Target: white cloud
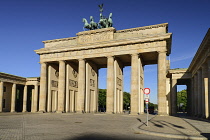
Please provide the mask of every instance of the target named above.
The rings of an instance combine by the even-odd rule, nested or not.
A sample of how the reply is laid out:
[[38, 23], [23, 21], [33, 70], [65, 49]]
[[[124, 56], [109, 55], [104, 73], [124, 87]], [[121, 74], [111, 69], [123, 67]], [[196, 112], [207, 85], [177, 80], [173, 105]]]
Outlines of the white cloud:
[[170, 62], [174, 62], [181, 61], [188, 59], [193, 58], [194, 55], [190, 54], [190, 56], [188, 53], [187, 55], [181, 56], [174, 58], [171, 59]]

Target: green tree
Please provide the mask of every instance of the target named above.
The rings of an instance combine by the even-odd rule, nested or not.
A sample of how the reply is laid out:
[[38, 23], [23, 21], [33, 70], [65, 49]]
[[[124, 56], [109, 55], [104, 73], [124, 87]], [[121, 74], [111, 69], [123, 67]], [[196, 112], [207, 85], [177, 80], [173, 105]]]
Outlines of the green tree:
[[[99, 89], [98, 101], [99, 109], [102, 108], [106, 108], [106, 89]], [[130, 105], [130, 93], [126, 92], [123, 92], [123, 109], [127, 109]]]
[[187, 106], [187, 93], [186, 89], [178, 92], [177, 93], [177, 106], [179, 107], [179, 111], [181, 111], [186, 110]]
[[127, 110], [128, 108], [129, 105], [130, 107], [130, 93], [126, 92], [123, 92], [123, 109]]
[[101, 108], [106, 108], [106, 89], [99, 89], [98, 103], [100, 109]]

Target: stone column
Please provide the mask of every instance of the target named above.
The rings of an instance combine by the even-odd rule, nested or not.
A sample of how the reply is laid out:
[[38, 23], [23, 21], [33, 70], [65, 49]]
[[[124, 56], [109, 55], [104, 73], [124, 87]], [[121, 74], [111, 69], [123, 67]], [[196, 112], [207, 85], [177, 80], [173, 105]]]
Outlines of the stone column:
[[86, 86], [85, 81], [86, 81], [85, 78], [85, 71], [86, 73], [85, 68], [86, 64], [85, 66], [85, 61], [84, 59], [80, 59], [79, 62], [79, 69], [78, 84], [78, 88], [77, 103], [77, 113], [81, 113], [84, 112], [85, 107], [84, 109], [85, 103], [84, 105], [85, 101], [84, 103], [85, 97], [85, 84]]
[[202, 115], [202, 95], [201, 97], [202, 91], [202, 72], [200, 68], [198, 71], [198, 77], [197, 75], [198, 80], [197, 78], [198, 82], [197, 84], [198, 88], [197, 91], [198, 95], [198, 99], [197, 97], [198, 102], [197, 107], [198, 105], [198, 117], [201, 117]]
[[171, 115], [175, 116], [176, 114], [177, 116], [177, 79], [172, 79], [171, 83], [172, 81], [171, 88]]
[[23, 100], [23, 108], [22, 112], [27, 112], [27, 85], [24, 86]]
[[171, 79], [172, 78], [166, 78], [166, 91], [167, 105], [167, 114], [169, 115], [170, 114], [171, 116], [171, 81], [170, 83]]
[[32, 89], [31, 94], [31, 112], [34, 112], [34, 89]]
[[190, 107], [191, 103], [191, 86], [190, 79], [187, 85], [186, 84], [187, 90], [187, 110], [186, 110], [188, 115], [192, 114], [191, 113], [191, 105]]
[[68, 89], [67, 91], [66, 89], [66, 107], [65, 111], [68, 112], [70, 112], [70, 95], [68, 94], [70, 94]]
[[41, 63], [41, 70], [40, 85], [40, 89], [39, 104], [39, 112], [46, 112], [46, 104], [47, 88], [47, 64], [45, 63]]
[[110, 114], [114, 112], [114, 57], [112, 56], [108, 56], [107, 61], [107, 89], [106, 104], [106, 113]]
[[195, 74], [194, 77], [194, 116], [197, 116], [198, 114], [198, 105], [197, 107], [198, 103], [198, 90], [197, 92], [198, 87], [197, 82], [198, 84], [197, 78], [197, 74]]
[[52, 73], [52, 69], [53, 69], [51, 65], [48, 65], [48, 70], [47, 71], [48, 75], [47, 79], [49, 82], [47, 84], [47, 100], [46, 98], [47, 102], [47, 108], [46, 106], [47, 110], [45, 111], [49, 112], [52, 112], [52, 95], [53, 97], [52, 93], [51, 84], [52, 86], [51, 79]]
[[166, 97], [166, 52], [159, 52], [158, 57], [158, 114], [161, 115], [167, 115]]
[[208, 106], [208, 68], [207, 64], [204, 64], [202, 68], [202, 116], [203, 118], [207, 118], [209, 117]]
[[16, 96], [16, 84], [13, 83], [12, 87], [12, 91], [11, 102], [11, 112], [15, 112]]
[[208, 79], [208, 112], [209, 114], [208, 119], [210, 119], [210, 59], [208, 59], [207, 62], [207, 66], [208, 66], [207, 71], [208, 75], [207, 73]]
[[0, 81], [0, 112], [4, 111], [3, 110], [3, 90], [4, 92], [3, 87], [3, 83], [4, 82]]
[[70, 95], [69, 85], [70, 73], [69, 75], [70, 71], [69, 68], [70, 70], [70, 66], [68, 63], [66, 66], [66, 102], [65, 107], [66, 105], [65, 109], [66, 113], [69, 112], [70, 112], [70, 102], [71, 104], [70, 98], [71, 100]]
[[58, 110], [57, 112], [61, 113], [65, 111], [65, 70], [66, 70], [65, 66], [66, 66], [64, 61], [59, 61], [59, 75], [58, 90]]
[[138, 99], [139, 89], [139, 79], [138, 81], [139, 76], [138, 73], [139, 75], [138, 68], [138, 54], [132, 54], [131, 59], [131, 114], [136, 115], [138, 114], [139, 102], [138, 103], [139, 97]]
[[191, 90], [190, 97], [191, 103], [190, 101], [190, 106], [187, 107], [190, 107], [190, 116], [194, 116], [195, 114], [195, 109], [194, 104], [195, 106], [194, 101], [194, 95], [195, 97], [194, 90], [194, 76], [191, 80]]
[[33, 105], [33, 111], [36, 112], [37, 112], [38, 108], [38, 85], [34, 85], [34, 94], [33, 98], [34, 96]]

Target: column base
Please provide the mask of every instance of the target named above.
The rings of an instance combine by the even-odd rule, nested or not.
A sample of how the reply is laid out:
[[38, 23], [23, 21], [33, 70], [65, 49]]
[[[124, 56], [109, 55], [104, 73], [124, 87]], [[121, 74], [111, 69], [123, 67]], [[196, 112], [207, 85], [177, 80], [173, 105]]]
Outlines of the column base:
[[10, 113], [18, 113], [15, 111], [10, 111]]
[[113, 112], [104, 112], [107, 114], [116, 114]]
[[165, 112], [161, 112], [157, 114], [160, 116], [170, 116]]
[[56, 111], [56, 113], [67, 113], [64, 111]]
[[46, 113], [46, 111], [41, 110], [39, 111], [37, 112], [39, 113]]
[[130, 115], [140, 115], [140, 113], [136, 112], [130, 112], [129, 116]]
[[22, 113], [27, 113], [29, 111], [22, 111]]

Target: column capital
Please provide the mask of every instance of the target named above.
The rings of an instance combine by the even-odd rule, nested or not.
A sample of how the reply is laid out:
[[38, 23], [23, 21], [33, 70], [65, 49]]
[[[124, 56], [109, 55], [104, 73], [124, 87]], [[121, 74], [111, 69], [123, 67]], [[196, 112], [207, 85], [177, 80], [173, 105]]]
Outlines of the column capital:
[[46, 66], [48, 62], [40, 62], [40, 64], [46, 64]]
[[79, 58], [78, 61], [85, 61], [87, 59], [83, 58]]
[[167, 51], [156, 51], [159, 53], [165, 53], [166, 55]]
[[139, 56], [139, 53], [132, 53], [134, 54], [129, 54], [132, 56]]
[[66, 63], [66, 61], [64, 60], [60, 60], [57, 62], [62, 63]]
[[109, 56], [106, 57], [108, 58], [115, 58], [115, 56], [113, 55]]

